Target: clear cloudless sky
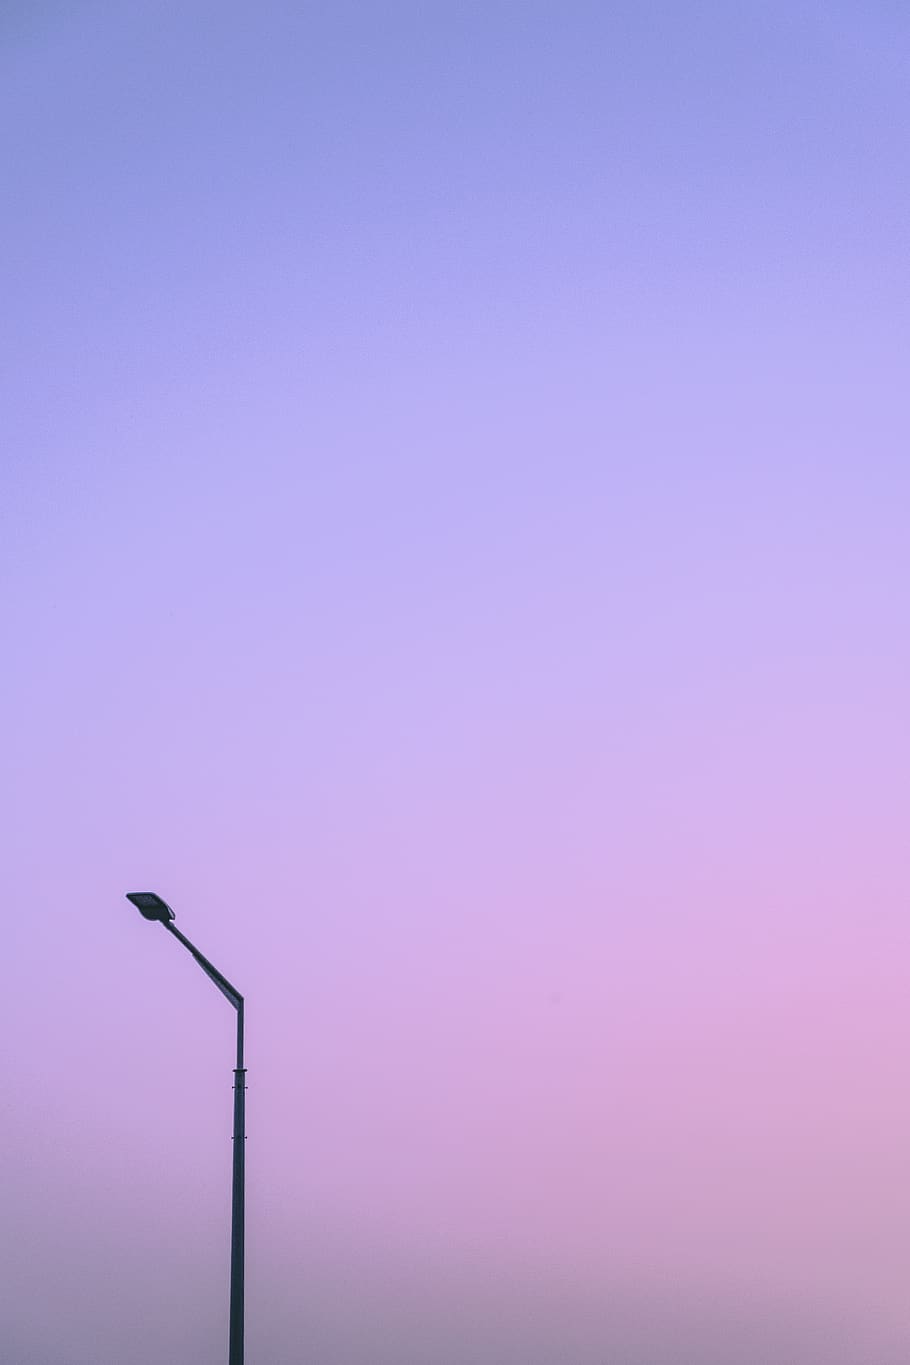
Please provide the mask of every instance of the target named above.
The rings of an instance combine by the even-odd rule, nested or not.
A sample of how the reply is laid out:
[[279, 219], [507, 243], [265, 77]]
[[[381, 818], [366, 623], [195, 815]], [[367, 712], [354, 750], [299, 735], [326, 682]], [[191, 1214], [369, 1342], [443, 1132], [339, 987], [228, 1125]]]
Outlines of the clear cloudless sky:
[[8, 0], [0, 12], [2, 750], [3, 920], [0, 1340], [9, 1365], [215, 1365], [226, 1358], [233, 1015], [183, 950], [123, 900], [126, 890], [153, 888], [248, 1000], [248, 1362], [268, 1365], [904, 1365], [910, 1352], [910, 1062], [908, 265], [910, 16], [895, 0], [363, 0], [166, 3], [162, 0]]

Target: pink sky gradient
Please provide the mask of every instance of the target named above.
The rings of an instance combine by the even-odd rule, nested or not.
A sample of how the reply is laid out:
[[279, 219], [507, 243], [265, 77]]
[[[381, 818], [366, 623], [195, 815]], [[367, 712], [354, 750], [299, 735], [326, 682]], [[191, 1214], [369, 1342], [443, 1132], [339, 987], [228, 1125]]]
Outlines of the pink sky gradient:
[[248, 1002], [248, 1365], [905, 1365], [910, 1349], [910, 969], [908, 535], [906, 78], [910, 19], [887, 4], [401, 3], [10, 6], [0, 25], [4, 221], [2, 570], [6, 985], [1, 1338], [14, 1365], [213, 1365], [226, 1357], [232, 1013], [184, 952], [124, 902], [127, 889], [155, 889]]

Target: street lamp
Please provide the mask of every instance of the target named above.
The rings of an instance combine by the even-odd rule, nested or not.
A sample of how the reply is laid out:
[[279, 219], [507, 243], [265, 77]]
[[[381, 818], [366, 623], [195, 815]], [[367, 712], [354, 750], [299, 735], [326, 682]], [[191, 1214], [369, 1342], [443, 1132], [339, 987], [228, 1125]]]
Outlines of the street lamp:
[[237, 1017], [236, 1065], [234, 1072], [233, 1150], [231, 1257], [229, 1335], [229, 1365], [243, 1365], [244, 1349], [244, 1235], [245, 1207], [245, 1070], [243, 1062], [244, 998], [231, 984], [174, 925], [175, 913], [155, 892], [130, 892], [127, 897], [147, 920], [159, 922], [186, 947], [206, 974], [235, 1008]]

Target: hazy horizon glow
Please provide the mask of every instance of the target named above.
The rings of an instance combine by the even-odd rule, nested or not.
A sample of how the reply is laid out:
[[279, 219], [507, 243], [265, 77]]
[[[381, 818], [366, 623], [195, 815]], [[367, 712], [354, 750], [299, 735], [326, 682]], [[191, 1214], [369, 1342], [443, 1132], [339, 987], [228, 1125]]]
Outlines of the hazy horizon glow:
[[185, 952], [122, 899], [128, 889], [155, 889], [248, 1002], [248, 1365], [906, 1365], [910, 1226], [908, 747], [907, 115], [908, 17], [886, 4], [382, 3], [130, 5], [10, 5], [0, 23], [5, 224], [2, 564], [7, 1096], [0, 1334], [15, 1365], [214, 1365], [226, 1356], [232, 1012]]

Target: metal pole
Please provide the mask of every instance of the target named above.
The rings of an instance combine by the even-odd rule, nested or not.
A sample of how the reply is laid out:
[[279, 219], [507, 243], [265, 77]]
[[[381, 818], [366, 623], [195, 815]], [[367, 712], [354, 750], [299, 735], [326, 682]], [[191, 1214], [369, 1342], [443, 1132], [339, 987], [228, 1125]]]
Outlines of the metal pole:
[[174, 925], [174, 912], [155, 892], [127, 893], [127, 897], [146, 919], [158, 921], [187, 948], [202, 969], [237, 1011], [237, 1038], [234, 1080], [230, 1299], [229, 1314], [229, 1365], [243, 1365], [244, 1353], [244, 1254], [245, 1232], [245, 1072], [243, 1055], [244, 1035], [244, 1001], [242, 995]]
[[245, 1074], [243, 1053], [244, 1037], [244, 999], [237, 990], [173, 924], [172, 920], [162, 919], [165, 928], [183, 944], [237, 1012], [237, 1046], [234, 1079], [233, 1150], [229, 1335], [229, 1365], [243, 1365], [244, 1355], [244, 1254], [245, 1232]]
[[229, 1352], [229, 1365], [243, 1365], [244, 1355], [244, 1254], [245, 1232], [245, 1077], [246, 1073], [243, 1063], [243, 1005], [242, 1000], [237, 1009], [237, 1055], [234, 1073], [233, 1156], [230, 1301]]

